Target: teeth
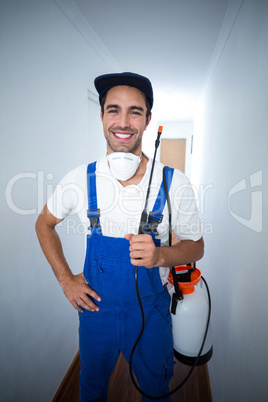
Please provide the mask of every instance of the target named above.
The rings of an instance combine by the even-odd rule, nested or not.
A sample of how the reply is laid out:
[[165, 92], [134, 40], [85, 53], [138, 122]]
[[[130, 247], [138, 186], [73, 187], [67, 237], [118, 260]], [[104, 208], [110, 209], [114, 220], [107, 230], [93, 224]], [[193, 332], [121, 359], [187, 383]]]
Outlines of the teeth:
[[131, 134], [123, 134], [115, 133], [116, 136], [123, 139], [123, 138], [127, 138], [131, 137]]

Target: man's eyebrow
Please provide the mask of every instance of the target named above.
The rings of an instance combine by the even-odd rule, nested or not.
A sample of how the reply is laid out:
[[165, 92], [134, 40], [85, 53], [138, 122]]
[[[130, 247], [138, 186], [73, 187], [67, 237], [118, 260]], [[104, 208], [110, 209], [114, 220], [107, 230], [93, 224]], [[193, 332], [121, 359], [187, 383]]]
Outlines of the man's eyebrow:
[[110, 109], [119, 108], [119, 105], [115, 104], [110, 104], [106, 106], [106, 109]]
[[128, 109], [133, 110], [138, 110], [144, 112], [144, 108], [139, 106], [132, 106]]

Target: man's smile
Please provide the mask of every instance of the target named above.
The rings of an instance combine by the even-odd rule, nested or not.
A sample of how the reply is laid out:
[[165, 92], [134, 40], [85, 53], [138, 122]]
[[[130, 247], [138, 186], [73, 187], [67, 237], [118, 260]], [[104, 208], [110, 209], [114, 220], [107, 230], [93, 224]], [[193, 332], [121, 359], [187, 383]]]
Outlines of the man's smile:
[[134, 133], [117, 132], [112, 131], [113, 134], [116, 138], [117, 139], [124, 141], [126, 141], [130, 139], [134, 134]]

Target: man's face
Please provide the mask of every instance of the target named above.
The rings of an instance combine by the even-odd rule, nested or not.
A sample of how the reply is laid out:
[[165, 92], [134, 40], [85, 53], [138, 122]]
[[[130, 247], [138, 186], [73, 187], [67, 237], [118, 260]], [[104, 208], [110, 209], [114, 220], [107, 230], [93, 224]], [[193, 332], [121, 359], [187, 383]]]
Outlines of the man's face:
[[101, 113], [101, 118], [103, 125], [104, 133], [107, 143], [107, 153], [109, 154], [113, 152], [130, 152], [140, 156], [141, 152], [141, 141], [143, 133], [150, 121], [151, 115], [146, 122], [146, 110], [145, 95], [140, 91], [134, 87], [122, 86], [117, 86], [108, 90], [106, 100], [104, 106], [104, 114]]

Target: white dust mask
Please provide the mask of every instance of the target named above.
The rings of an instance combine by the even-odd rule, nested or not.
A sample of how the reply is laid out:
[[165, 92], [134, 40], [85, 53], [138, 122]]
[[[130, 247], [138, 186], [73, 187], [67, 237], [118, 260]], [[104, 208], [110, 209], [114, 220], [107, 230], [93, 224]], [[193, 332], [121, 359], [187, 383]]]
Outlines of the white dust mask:
[[125, 181], [131, 178], [135, 173], [141, 161], [141, 155], [139, 156], [135, 155], [131, 153], [119, 152], [114, 152], [106, 156], [107, 159], [109, 163], [111, 172], [114, 177], [119, 180], [124, 181]]

